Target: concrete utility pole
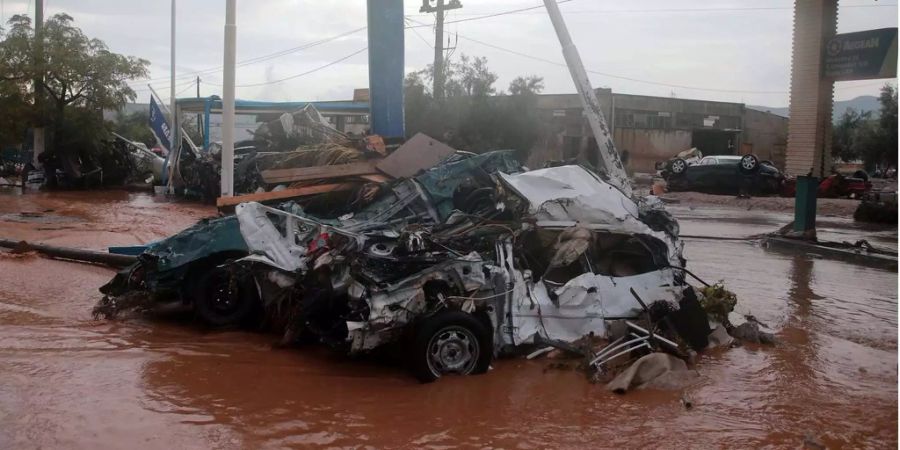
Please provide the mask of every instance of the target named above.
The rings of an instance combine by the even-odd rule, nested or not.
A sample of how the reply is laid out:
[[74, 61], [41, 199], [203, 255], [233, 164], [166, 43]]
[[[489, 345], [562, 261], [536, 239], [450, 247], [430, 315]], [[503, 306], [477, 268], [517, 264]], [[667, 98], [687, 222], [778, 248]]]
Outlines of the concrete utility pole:
[[[45, 137], [43, 103], [43, 31], [44, 26], [43, 13], [43, 0], [35, 0], [35, 16], [34, 33], [35, 39], [34, 60], [37, 74], [33, 80], [34, 100], [35, 109], [38, 115], [36, 126], [33, 127], [33, 159], [32, 163], [35, 168], [41, 169], [42, 165], [39, 160], [39, 156], [45, 152]], [[27, 174], [23, 174], [23, 180], [27, 178]]]
[[227, 197], [233, 196], [234, 151], [235, 101], [235, 72], [236, 50], [236, 0], [226, 0], [226, 21], [224, 29], [224, 49], [223, 90], [222, 136], [221, 171], [221, 197]]
[[420, 12], [425, 13], [436, 12], [435, 27], [435, 38], [433, 72], [433, 95], [436, 100], [444, 97], [444, 60], [443, 37], [444, 11], [462, 8], [462, 4], [457, 0], [450, 0], [449, 4], [445, 5], [443, 0], [436, 0], [436, 6], [432, 7], [429, 0], [423, 0], [422, 6]]
[[599, 102], [593, 89], [577, 50], [572, 41], [563, 18], [559, 10], [555, 0], [543, 0], [561, 44], [564, 57], [574, 82], [587, 118], [598, 147], [599, 161], [607, 177], [607, 182], [618, 188], [626, 195], [631, 197], [632, 193], [631, 185], [603, 115]]

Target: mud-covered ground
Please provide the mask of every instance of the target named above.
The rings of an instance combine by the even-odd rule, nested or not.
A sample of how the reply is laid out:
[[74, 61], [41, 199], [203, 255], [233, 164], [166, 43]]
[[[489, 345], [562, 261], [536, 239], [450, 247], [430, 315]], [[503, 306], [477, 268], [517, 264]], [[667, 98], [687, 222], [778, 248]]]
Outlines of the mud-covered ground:
[[[644, 391], [617, 397], [572, 371], [547, 369], [548, 361], [502, 360], [487, 375], [448, 378], [429, 385], [419, 385], [401, 369], [368, 361], [353, 361], [320, 349], [272, 349], [275, 337], [234, 331], [220, 332], [200, 329], [188, 320], [134, 319], [112, 322], [92, 320], [89, 309], [101, 297], [96, 288], [112, 277], [112, 271], [102, 267], [51, 260], [37, 256], [0, 254], [0, 448], [279, 448], [283, 447], [418, 448], [590, 448], [607, 447], [700, 448], [801, 447], [805, 439], [834, 448], [897, 447], [897, 272], [795, 253], [770, 251], [743, 240], [687, 239], [688, 267], [708, 281], [722, 280], [739, 295], [738, 314], [752, 314], [775, 330], [782, 344], [774, 347], [749, 346], [703, 355], [696, 367], [702, 382], [687, 390], [695, 406], [685, 411], [678, 392]], [[117, 192], [65, 193], [20, 195], [0, 190], [0, 237], [90, 248], [142, 243], [169, 235], [214, 212], [210, 207], [162, 201], [148, 195]], [[789, 214], [751, 209], [696, 207], [672, 205], [686, 236], [741, 237], [776, 229], [791, 219]], [[858, 225], [842, 217], [820, 220], [820, 236], [844, 241], [864, 237], [874, 244], [896, 248], [897, 230]]]

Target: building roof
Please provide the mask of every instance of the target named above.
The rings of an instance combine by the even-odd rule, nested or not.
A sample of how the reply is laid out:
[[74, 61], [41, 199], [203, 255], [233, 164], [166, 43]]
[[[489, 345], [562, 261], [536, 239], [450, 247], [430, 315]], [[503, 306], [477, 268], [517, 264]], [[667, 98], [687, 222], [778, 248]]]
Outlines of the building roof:
[[[369, 103], [358, 101], [328, 101], [306, 102], [274, 102], [236, 99], [235, 104], [236, 113], [248, 112], [265, 113], [293, 112], [311, 104], [321, 112], [338, 112], [369, 113]], [[210, 111], [219, 112], [222, 108], [222, 100], [217, 96], [202, 98], [183, 98], [177, 99], [177, 104], [183, 113], [204, 111], [208, 101]]]

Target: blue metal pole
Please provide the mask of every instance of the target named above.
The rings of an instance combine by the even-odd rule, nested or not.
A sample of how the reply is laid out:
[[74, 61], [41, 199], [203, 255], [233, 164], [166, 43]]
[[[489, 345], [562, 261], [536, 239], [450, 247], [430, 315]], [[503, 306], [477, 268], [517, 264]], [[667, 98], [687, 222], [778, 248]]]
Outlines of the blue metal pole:
[[209, 129], [210, 112], [212, 104], [212, 101], [210, 97], [206, 97], [204, 104], [204, 121], [203, 144], [203, 148], [205, 152], [209, 151], [210, 140]]
[[404, 33], [403, 0], [367, 0], [368, 32], [370, 119], [371, 132], [386, 138], [397, 138], [405, 136], [404, 125], [404, 108], [403, 91], [404, 69]]

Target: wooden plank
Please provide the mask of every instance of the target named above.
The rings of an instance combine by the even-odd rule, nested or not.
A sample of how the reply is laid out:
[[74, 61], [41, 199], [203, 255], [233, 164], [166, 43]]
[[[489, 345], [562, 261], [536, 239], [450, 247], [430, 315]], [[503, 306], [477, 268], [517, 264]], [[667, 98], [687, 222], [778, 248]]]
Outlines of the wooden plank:
[[330, 192], [343, 191], [352, 189], [360, 185], [357, 183], [337, 183], [333, 184], [316, 185], [298, 188], [290, 188], [272, 192], [266, 192], [250, 194], [232, 197], [218, 197], [216, 206], [220, 208], [233, 206], [246, 202], [262, 202], [314, 195]]
[[368, 181], [378, 183], [384, 183], [390, 180], [390, 178], [384, 175], [378, 174], [372, 174], [370, 175], [360, 175], [360, 178], [362, 178]]
[[454, 149], [422, 133], [418, 133], [376, 165], [377, 169], [395, 178], [402, 178], [414, 176], [423, 170], [429, 169], [455, 153]]
[[336, 178], [340, 177], [375, 174], [378, 173], [375, 167], [376, 161], [366, 161], [354, 163], [286, 169], [273, 169], [261, 171], [261, 175], [265, 183], [269, 184], [288, 183], [292, 182]]

